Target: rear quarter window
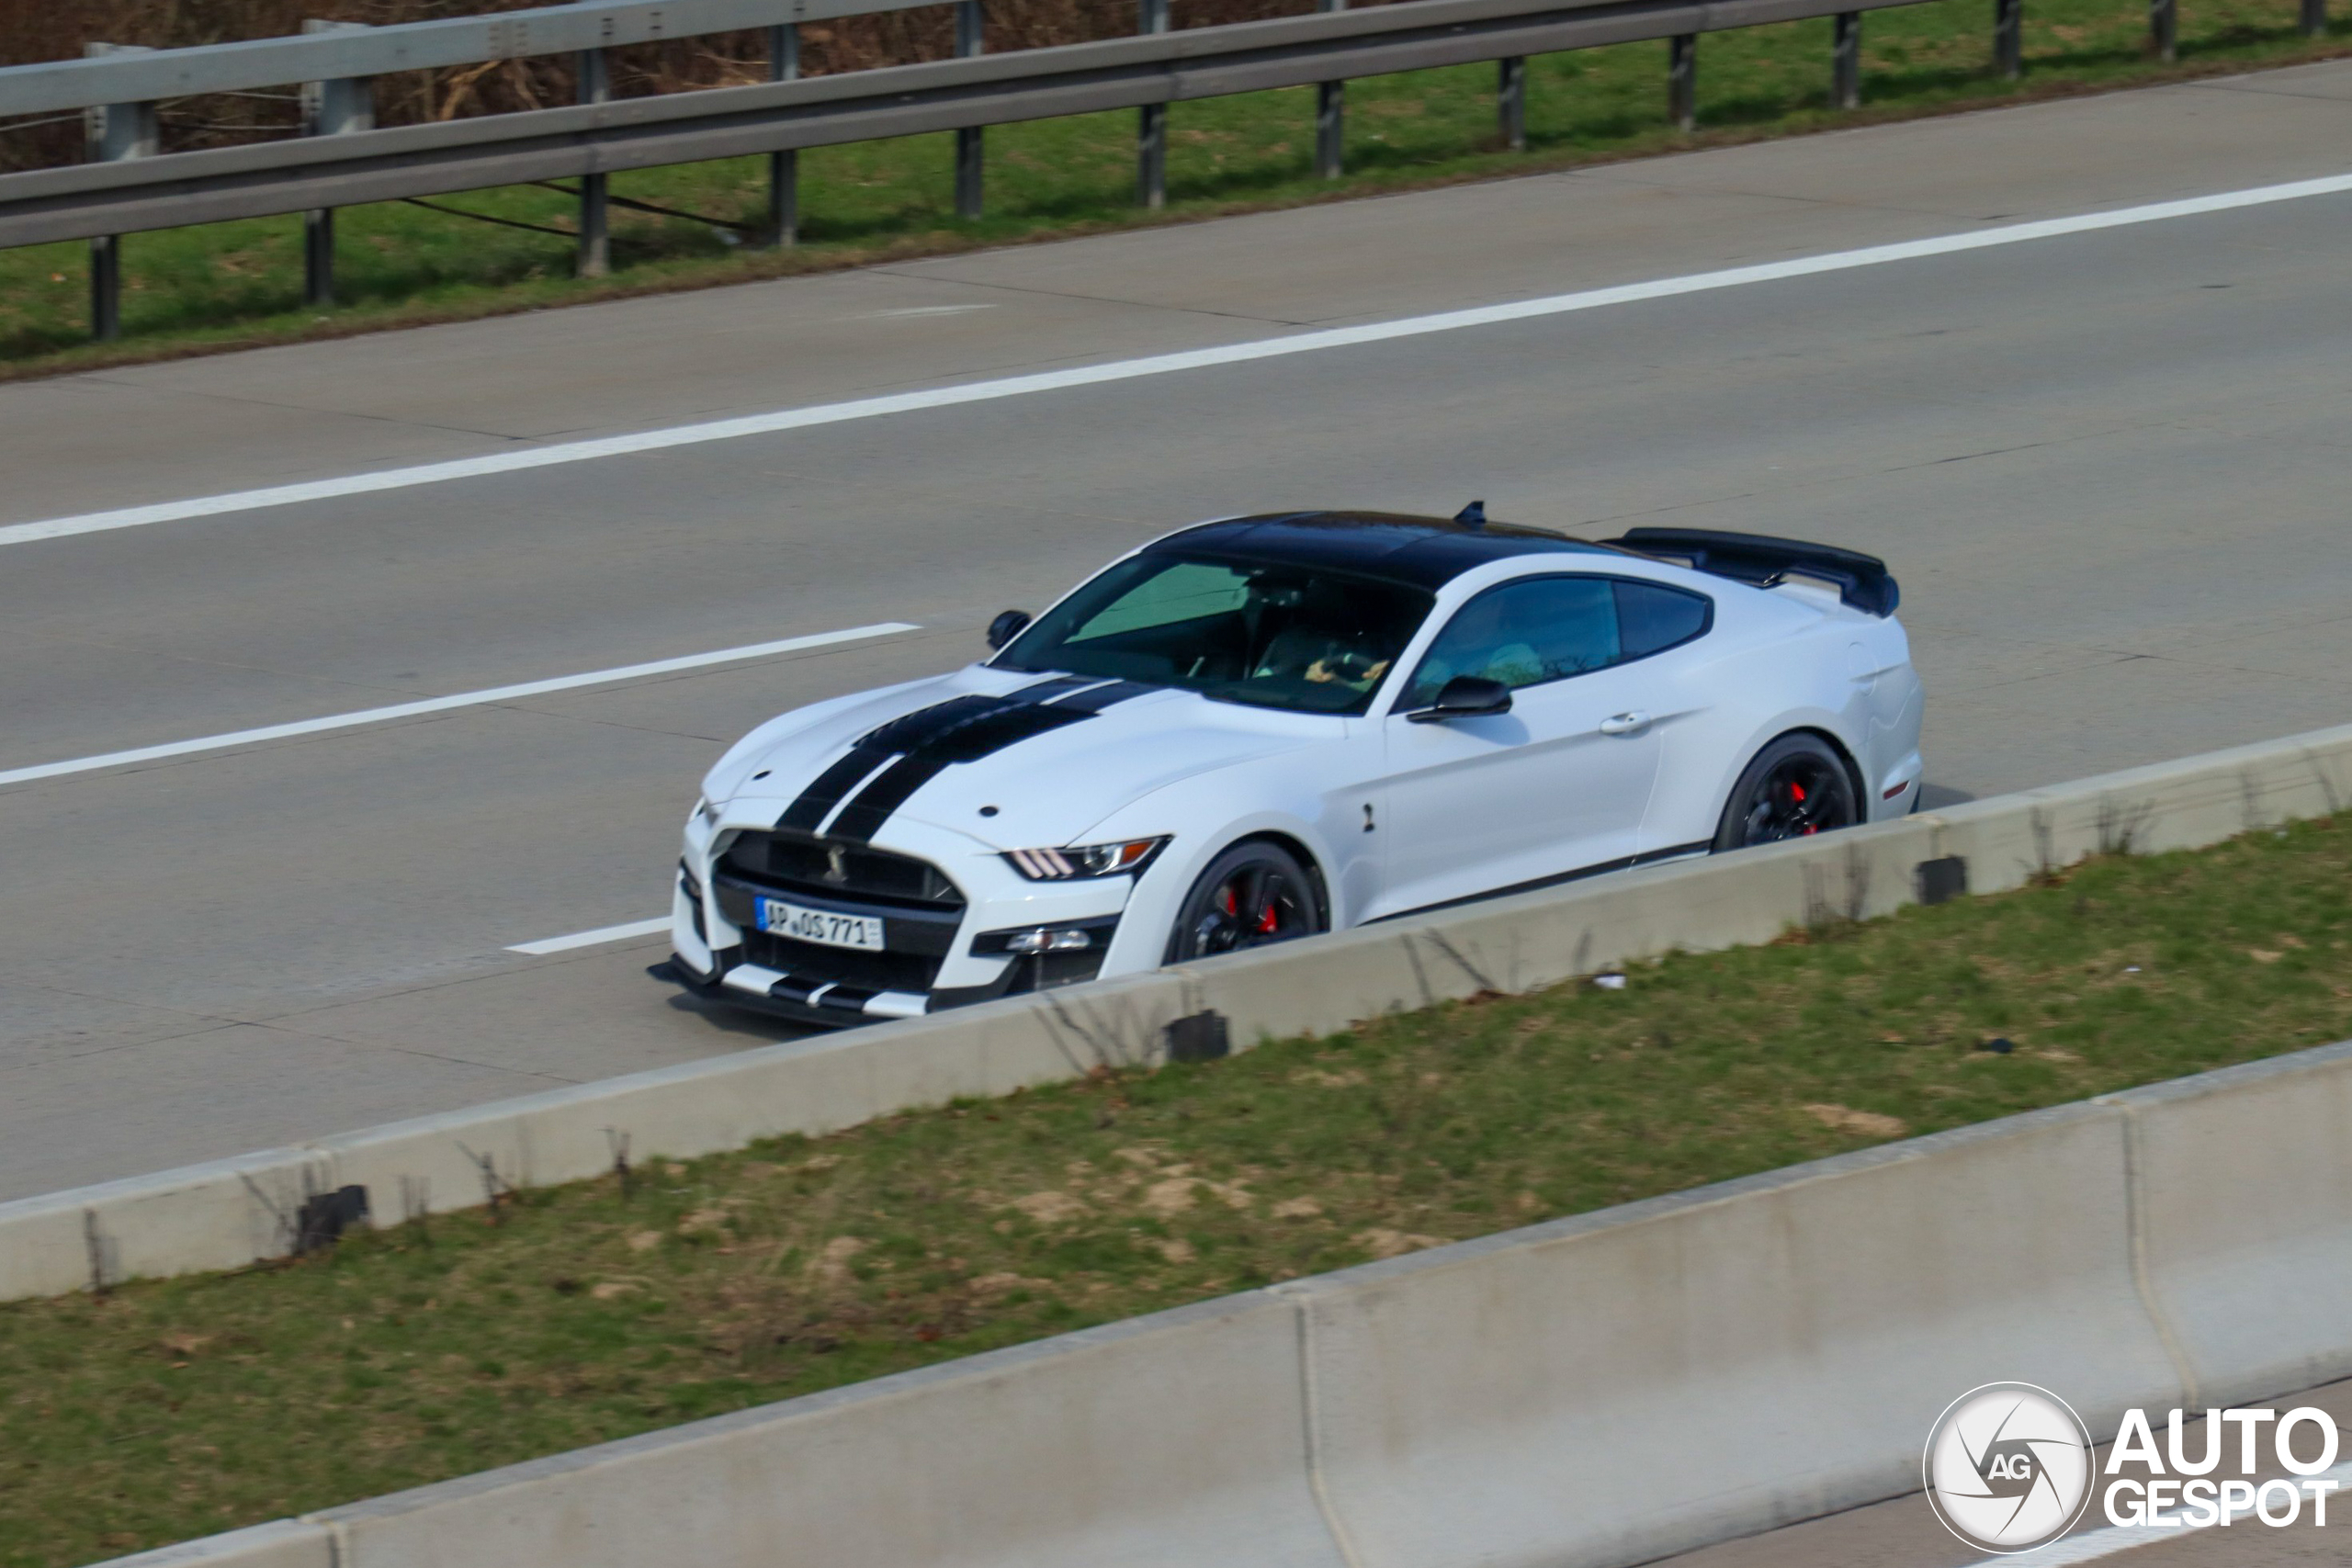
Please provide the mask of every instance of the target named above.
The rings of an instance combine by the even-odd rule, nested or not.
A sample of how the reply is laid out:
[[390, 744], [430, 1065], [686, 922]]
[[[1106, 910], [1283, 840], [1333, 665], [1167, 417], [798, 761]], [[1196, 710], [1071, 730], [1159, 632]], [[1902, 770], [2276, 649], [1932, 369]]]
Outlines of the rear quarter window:
[[1620, 580], [1613, 581], [1623, 660], [1645, 658], [1699, 637], [1712, 626], [1713, 601], [1701, 594], [1654, 583]]

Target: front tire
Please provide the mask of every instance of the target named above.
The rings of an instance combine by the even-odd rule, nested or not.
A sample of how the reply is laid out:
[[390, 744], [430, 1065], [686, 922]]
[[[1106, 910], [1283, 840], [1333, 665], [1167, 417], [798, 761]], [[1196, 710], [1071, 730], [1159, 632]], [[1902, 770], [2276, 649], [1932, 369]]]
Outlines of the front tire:
[[1174, 964], [1286, 941], [1322, 931], [1325, 921], [1311, 875], [1295, 856], [1273, 843], [1255, 841], [1236, 845], [1218, 855], [1198, 877], [1181, 907], [1169, 940], [1165, 962]]
[[1853, 783], [1843, 761], [1826, 742], [1810, 734], [1791, 734], [1770, 743], [1744, 770], [1728, 800], [1712, 847], [1717, 852], [1814, 835], [1856, 825], [1860, 818]]

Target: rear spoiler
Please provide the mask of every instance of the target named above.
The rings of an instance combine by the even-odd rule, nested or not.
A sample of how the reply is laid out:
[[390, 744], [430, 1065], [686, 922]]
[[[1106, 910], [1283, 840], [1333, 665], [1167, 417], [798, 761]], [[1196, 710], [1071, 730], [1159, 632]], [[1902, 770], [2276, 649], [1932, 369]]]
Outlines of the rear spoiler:
[[1760, 588], [1770, 588], [1791, 575], [1817, 579], [1837, 588], [1844, 604], [1883, 618], [1893, 615], [1899, 602], [1899, 587], [1882, 559], [1855, 551], [1776, 537], [1713, 530], [1642, 526], [1607, 543], [1635, 553], [1674, 562]]

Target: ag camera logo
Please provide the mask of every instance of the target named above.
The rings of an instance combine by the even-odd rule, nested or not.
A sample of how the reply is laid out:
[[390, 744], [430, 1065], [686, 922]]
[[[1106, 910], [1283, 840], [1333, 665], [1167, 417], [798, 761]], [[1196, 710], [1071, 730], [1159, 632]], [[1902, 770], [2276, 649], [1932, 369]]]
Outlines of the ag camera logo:
[[[2113, 1532], [2228, 1527], [2249, 1517], [2273, 1529], [2297, 1525], [2308, 1502], [2313, 1527], [2326, 1527], [2328, 1496], [2342, 1486], [2352, 1465], [2338, 1468], [2339, 1430], [2330, 1414], [2312, 1405], [2290, 1409], [2245, 1408], [2169, 1411], [2162, 1443], [2145, 1408], [2127, 1408], [2103, 1469], [2096, 1463], [2088, 1430], [2072, 1407], [2048, 1390], [2028, 1383], [2002, 1382], [1973, 1388], [1945, 1409], [1931, 1429], [1923, 1464], [1928, 1500], [1939, 1521], [1967, 1545], [1992, 1554], [2019, 1554], [2047, 1546], [2066, 1534], [2085, 1514], [2096, 1489]], [[2268, 1476], [2259, 1439], [2268, 1427], [2271, 1453], [2287, 1476]], [[2196, 1419], [2202, 1423], [2201, 1454], [2192, 1455], [2186, 1429]], [[2234, 1459], [2238, 1476], [2222, 1474]]]
[[2000, 1382], [1973, 1388], [1949, 1405], [1931, 1429], [1922, 1463], [1927, 1495], [1939, 1521], [1970, 1547], [1996, 1554], [2022, 1553], [2051, 1543], [2073, 1527], [2089, 1502], [2095, 1472], [2090, 1433], [2073, 1409], [2050, 1391], [2028, 1383]]

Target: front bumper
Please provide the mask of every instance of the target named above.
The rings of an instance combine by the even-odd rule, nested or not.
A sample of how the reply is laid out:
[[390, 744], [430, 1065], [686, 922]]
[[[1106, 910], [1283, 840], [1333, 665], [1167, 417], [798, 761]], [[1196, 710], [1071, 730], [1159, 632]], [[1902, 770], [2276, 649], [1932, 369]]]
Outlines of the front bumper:
[[[895, 821], [888, 840], [868, 847], [936, 868], [962, 897], [961, 908], [922, 907], [907, 898], [873, 896], [855, 887], [818, 889], [803, 879], [777, 876], [733, 852], [743, 831], [765, 837], [765, 830], [722, 823], [716, 831], [691, 822], [673, 894], [673, 978], [696, 996], [827, 1029], [895, 1019], [1095, 978], [1102, 965], [1135, 879], [1125, 876], [1056, 884], [1026, 882], [992, 850], [957, 833]], [[879, 919], [885, 946], [877, 951], [823, 946], [758, 931], [754, 910], [763, 895], [829, 912]], [[984, 951], [990, 936], [1042, 927], [1085, 927], [1094, 934], [1089, 950], [1019, 956]]]

